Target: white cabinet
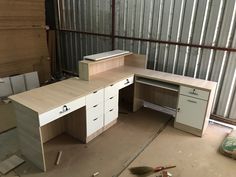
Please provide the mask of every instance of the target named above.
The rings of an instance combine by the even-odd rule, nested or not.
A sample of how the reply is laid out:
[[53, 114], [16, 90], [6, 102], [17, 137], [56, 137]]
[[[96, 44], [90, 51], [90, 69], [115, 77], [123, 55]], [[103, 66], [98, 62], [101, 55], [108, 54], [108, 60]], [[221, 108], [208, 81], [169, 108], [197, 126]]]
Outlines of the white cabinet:
[[100, 90], [95, 91], [92, 93], [87, 95], [86, 98], [86, 136], [88, 137], [99, 130], [103, 128], [103, 123], [104, 105], [104, 89], [100, 89]]
[[119, 82], [113, 84], [111, 84], [105, 88], [105, 92], [104, 90], [105, 94], [103, 95], [105, 95], [104, 100], [105, 101], [114, 96], [118, 94], [119, 86]]
[[[178, 102], [177, 113], [175, 123], [175, 127], [181, 129], [188, 132], [189, 128], [194, 128], [196, 131], [195, 135], [201, 135], [202, 129], [203, 131], [203, 126], [205, 122], [207, 107], [208, 102], [209, 92], [202, 90], [201, 90], [194, 88], [182, 86], [180, 88], [179, 100]], [[191, 133], [193, 133], [192, 130]]]
[[188, 96], [180, 95], [179, 99], [178, 110], [176, 118], [176, 122], [178, 122], [185, 125], [199, 129], [203, 129], [202, 128], [204, 121], [207, 104], [207, 101], [189, 97]]
[[[114, 121], [118, 118], [118, 98], [119, 96], [117, 86], [119, 84], [114, 84], [116, 85], [106, 87], [105, 90], [104, 108], [104, 126], [106, 126], [110, 123]], [[111, 87], [112, 87], [115, 86], [114, 89], [116, 90], [112, 90]]]

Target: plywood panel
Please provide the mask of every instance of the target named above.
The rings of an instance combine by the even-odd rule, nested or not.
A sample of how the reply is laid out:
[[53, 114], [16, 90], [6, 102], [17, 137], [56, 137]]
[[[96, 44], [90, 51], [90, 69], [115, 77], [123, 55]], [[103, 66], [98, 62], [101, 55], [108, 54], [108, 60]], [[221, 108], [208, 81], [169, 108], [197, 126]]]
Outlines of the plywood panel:
[[17, 74], [21, 74], [34, 71], [38, 71], [40, 82], [44, 82], [46, 80], [50, 77], [50, 61], [48, 58], [48, 52], [46, 40], [46, 34], [45, 30], [39, 29], [29, 30], [1, 30], [0, 41], [1, 41], [0, 46], [0, 77], [3, 77]]
[[45, 0], [1, 0], [0, 3], [0, 29], [3, 28], [15, 27], [36, 26], [45, 26]]
[[18, 136], [20, 140], [20, 148], [22, 153], [26, 158], [31, 160], [36, 166], [45, 171], [46, 171], [46, 167], [45, 163], [43, 146], [42, 142], [41, 131], [39, 127], [39, 122], [37, 113], [17, 103], [13, 102], [17, 119], [17, 124]]

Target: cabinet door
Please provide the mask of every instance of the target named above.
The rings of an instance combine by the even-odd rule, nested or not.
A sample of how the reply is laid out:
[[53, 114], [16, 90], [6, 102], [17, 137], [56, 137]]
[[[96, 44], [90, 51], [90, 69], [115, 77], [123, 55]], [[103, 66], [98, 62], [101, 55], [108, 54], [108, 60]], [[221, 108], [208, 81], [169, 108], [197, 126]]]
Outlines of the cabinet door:
[[180, 95], [179, 98], [178, 109], [176, 117], [176, 122], [196, 128], [201, 130], [204, 122], [205, 115], [207, 103], [207, 101], [202, 100], [186, 96], [182, 95]]

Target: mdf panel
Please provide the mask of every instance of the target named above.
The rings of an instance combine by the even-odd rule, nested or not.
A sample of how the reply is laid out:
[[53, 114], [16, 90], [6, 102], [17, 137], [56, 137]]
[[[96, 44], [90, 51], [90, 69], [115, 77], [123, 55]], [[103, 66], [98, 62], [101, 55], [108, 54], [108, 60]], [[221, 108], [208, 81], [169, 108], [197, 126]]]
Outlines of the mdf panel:
[[171, 108], [176, 109], [178, 96], [178, 93], [170, 90], [164, 89], [161, 88], [148, 85], [142, 84], [137, 83], [136, 85], [136, 89], [139, 89], [138, 94], [135, 95], [135, 97], [152, 103], [155, 104], [162, 106], [166, 106]]
[[65, 120], [66, 133], [67, 133], [73, 137], [80, 140], [80, 141], [85, 142], [86, 142], [86, 136], [87, 138], [86, 129], [87, 125], [86, 124], [86, 109], [87, 108], [83, 107], [79, 109], [71, 113], [70, 112], [70, 117], [66, 119]]
[[14, 111], [12, 103], [7, 103], [9, 104], [1, 103], [0, 101], [0, 114], [1, 112], [0, 121], [0, 133], [8, 130], [14, 127], [16, 127], [16, 120]]
[[44, 144], [45, 143], [59, 135], [65, 132], [65, 119], [63, 118], [59, 118], [61, 119], [58, 119], [41, 127], [42, 136], [42, 140]]
[[41, 134], [41, 131], [39, 127], [38, 114], [35, 112], [17, 103], [13, 102], [13, 103], [15, 110], [17, 123], [18, 139], [19, 137], [20, 148], [22, 153], [27, 159], [32, 161], [37, 167], [45, 171], [46, 171], [46, 167], [45, 162], [44, 153]]
[[133, 55], [129, 55], [125, 56], [124, 65], [136, 67], [143, 68], [145, 68], [146, 62], [146, 57], [145, 55], [131, 54]]
[[97, 61], [92, 61], [86, 60], [79, 62], [79, 77], [82, 79], [86, 80], [90, 80], [90, 77], [99, 73], [104, 72], [111, 69], [125, 65], [124, 64], [124, 56], [120, 57], [116, 57], [103, 60]]

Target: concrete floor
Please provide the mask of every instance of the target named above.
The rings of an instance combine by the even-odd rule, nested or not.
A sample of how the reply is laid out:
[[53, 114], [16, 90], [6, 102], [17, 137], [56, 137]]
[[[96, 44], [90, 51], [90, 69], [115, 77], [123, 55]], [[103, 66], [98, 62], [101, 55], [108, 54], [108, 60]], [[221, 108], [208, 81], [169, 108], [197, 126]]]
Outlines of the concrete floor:
[[[219, 177], [223, 176], [232, 177], [236, 175], [235, 167], [236, 161], [226, 157], [218, 153], [218, 147], [230, 129], [216, 125], [209, 125], [206, 133], [203, 138], [196, 137], [190, 134], [174, 129], [169, 116], [157, 112], [146, 108], [144, 108], [135, 113], [120, 114], [118, 123], [110, 129], [89, 143], [85, 145], [66, 135], [59, 136], [45, 145], [47, 160], [47, 164], [49, 168], [47, 173], [43, 173], [38, 169], [28, 162], [22, 165], [6, 176], [48, 177], [90, 177], [94, 172], [99, 171], [101, 177], [110, 177], [114, 176], [127, 177], [132, 177], [127, 167], [140, 166], [146, 165], [155, 167], [161, 165], [177, 165], [177, 168], [169, 170], [175, 177], [197, 177], [201, 176], [208, 177]], [[0, 135], [0, 160], [4, 159], [8, 156], [14, 153], [19, 154], [17, 143], [16, 133], [15, 129]], [[61, 163], [58, 167], [54, 165], [56, 155], [59, 150], [63, 150]], [[154, 174], [149, 177], [155, 176]]]

